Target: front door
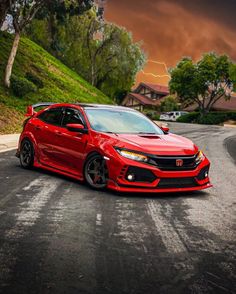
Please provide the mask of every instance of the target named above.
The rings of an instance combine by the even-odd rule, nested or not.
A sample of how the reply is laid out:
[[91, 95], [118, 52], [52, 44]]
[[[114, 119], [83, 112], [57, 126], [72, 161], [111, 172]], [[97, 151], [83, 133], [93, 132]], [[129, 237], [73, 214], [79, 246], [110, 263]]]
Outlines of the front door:
[[83, 160], [88, 138], [88, 134], [84, 134], [77, 132], [73, 132], [69, 131], [66, 127], [67, 124], [81, 124], [86, 127], [85, 122], [79, 110], [75, 108], [65, 108], [61, 126], [63, 128], [61, 132], [58, 136], [59, 140], [57, 147], [59, 152], [58, 152], [60, 159], [59, 159], [64, 168], [67, 172], [72, 173], [76, 175], [82, 175], [83, 164]]

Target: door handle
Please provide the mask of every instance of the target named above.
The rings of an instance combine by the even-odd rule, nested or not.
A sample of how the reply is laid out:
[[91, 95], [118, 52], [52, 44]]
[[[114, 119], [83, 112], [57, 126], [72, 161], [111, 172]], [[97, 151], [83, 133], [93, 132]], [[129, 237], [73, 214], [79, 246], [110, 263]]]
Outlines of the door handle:
[[43, 128], [41, 126], [37, 125], [35, 127], [36, 130], [41, 130]]
[[63, 134], [59, 131], [55, 131], [55, 134], [59, 136], [61, 136]]

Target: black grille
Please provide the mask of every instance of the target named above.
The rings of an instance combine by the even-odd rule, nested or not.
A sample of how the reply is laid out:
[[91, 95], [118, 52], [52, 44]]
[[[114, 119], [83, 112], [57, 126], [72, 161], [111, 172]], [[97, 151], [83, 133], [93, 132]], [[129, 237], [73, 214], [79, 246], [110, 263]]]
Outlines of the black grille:
[[187, 178], [161, 178], [161, 179], [158, 185], [159, 188], [182, 188], [193, 187], [198, 186], [198, 185], [194, 178], [190, 177], [185, 177]]
[[126, 179], [129, 174], [133, 174], [134, 176], [135, 177], [133, 182], [145, 182], [152, 183], [156, 178], [156, 176], [149, 170], [141, 168], [130, 166], [127, 171], [126, 174]]
[[[154, 156], [150, 158], [149, 163], [156, 166], [161, 170], [168, 171], [174, 171], [189, 170], [193, 170], [197, 167], [196, 158], [197, 155], [193, 155], [195, 156], [161, 156]], [[183, 165], [178, 167], [176, 161], [179, 159], [183, 160]]]

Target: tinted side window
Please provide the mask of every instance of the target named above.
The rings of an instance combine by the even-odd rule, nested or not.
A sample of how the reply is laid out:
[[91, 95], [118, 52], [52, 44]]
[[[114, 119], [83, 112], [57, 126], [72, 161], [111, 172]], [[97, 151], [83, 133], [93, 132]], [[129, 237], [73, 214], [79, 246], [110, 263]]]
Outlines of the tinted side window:
[[62, 126], [66, 126], [68, 124], [81, 124], [85, 125], [84, 124], [79, 111], [75, 109], [66, 109], [64, 115], [62, 122]]
[[62, 109], [61, 108], [57, 108], [55, 109], [50, 109], [46, 111], [45, 111], [38, 116], [39, 119], [49, 124], [51, 124], [59, 126], [61, 125], [62, 111]]

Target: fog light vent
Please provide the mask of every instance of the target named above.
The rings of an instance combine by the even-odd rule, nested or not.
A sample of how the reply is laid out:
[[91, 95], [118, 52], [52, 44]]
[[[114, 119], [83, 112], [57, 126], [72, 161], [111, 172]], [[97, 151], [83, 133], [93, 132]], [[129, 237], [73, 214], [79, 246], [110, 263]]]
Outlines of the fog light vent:
[[200, 172], [197, 177], [198, 180], [202, 180], [206, 179], [209, 175], [209, 165], [205, 167], [200, 171]]
[[126, 175], [126, 179], [131, 182], [143, 182], [152, 183], [156, 178], [152, 171], [142, 168], [131, 166], [130, 166], [127, 171]]

